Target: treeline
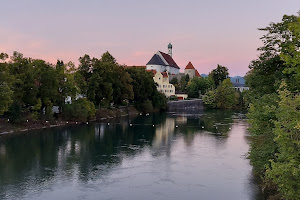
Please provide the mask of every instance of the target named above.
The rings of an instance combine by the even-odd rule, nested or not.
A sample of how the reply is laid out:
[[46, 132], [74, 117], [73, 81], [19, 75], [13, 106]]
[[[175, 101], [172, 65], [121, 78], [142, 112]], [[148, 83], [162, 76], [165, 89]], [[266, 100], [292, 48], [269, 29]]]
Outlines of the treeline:
[[230, 80], [229, 75], [228, 68], [224, 67], [225, 66], [218, 65], [216, 69], [214, 69], [209, 73], [208, 77], [195, 77], [190, 79], [188, 74], [182, 77], [180, 81], [174, 78], [170, 81], [175, 87], [177, 91], [181, 91], [187, 93], [189, 98], [197, 98], [202, 97], [204, 103], [207, 107], [212, 108], [230, 109], [231, 108], [245, 108], [244, 93], [234, 89], [234, 87]]
[[85, 120], [94, 117], [97, 109], [102, 108], [108, 108], [112, 106], [126, 106], [130, 104], [143, 111], [148, 112], [157, 109], [166, 109], [166, 99], [164, 95], [158, 92], [151, 73], [139, 68], [122, 66], [118, 64], [113, 56], [108, 52], [104, 53], [100, 59], [96, 58], [92, 58], [88, 55], [79, 58], [79, 64], [77, 68], [72, 62], [65, 63], [59, 59], [55, 65], [39, 59], [25, 58], [22, 53], [15, 52], [10, 57], [5, 53], [0, 53], [0, 116], [5, 116], [14, 122], [18, 122], [30, 119], [36, 120], [41, 119], [50, 120], [54, 118], [53, 106], [58, 107], [59, 113], [56, 117], [61, 117], [67, 119], [74, 119]]
[[246, 77], [246, 82], [250, 89], [247, 99], [250, 104], [249, 112], [248, 116], [250, 120], [252, 137], [249, 156], [255, 172], [262, 177], [265, 194], [268, 199], [284, 199], [293, 200], [300, 199], [300, 96], [299, 92], [300, 86], [300, 16], [289, 16], [285, 15], [280, 23], [271, 23], [268, 27], [259, 29], [267, 33], [261, 38], [264, 45], [258, 49], [261, 53], [257, 59], [251, 62], [249, 71]]

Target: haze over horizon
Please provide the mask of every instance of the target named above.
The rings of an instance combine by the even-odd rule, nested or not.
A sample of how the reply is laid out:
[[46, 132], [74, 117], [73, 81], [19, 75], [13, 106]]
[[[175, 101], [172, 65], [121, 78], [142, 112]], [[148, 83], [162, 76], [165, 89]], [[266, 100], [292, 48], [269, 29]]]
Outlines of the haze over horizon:
[[244, 76], [248, 70], [249, 61], [257, 58], [258, 53], [256, 49], [262, 45], [259, 39], [264, 33], [256, 29], [266, 27], [269, 23], [281, 21], [283, 14], [296, 15], [300, 8], [299, 0], [289, 0], [285, 1], [273, 0], [260, 1], [256, 0], [244, 2], [236, 0], [220, 1], [213, 0], [208, 2], [204, 1], [140, 1], [136, 0], [122, 1], [118, 0], [112, 1], [100, 1], [92, 0], [88, 1], [68, 0], [62, 2], [57, 0], [47, 1], [27, 0], [29, 1], [2, 1], [0, 17], [0, 52], [5, 52], [12, 56], [13, 50], [23, 53], [25, 57], [39, 58], [55, 64], [57, 59], [61, 59], [65, 62], [71, 61], [78, 65], [78, 57], [88, 54], [92, 57], [99, 57], [108, 50], [116, 59], [118, 63], [128, 65], [145, 65], [158, 50], [162, 51], [167, 53], [167, 46], [170, 41], [173, 46], [173, 57], [182, 71], [190, 60], [200, 74], [207, 74], [219, 64], [227, 67], [231, 76]]

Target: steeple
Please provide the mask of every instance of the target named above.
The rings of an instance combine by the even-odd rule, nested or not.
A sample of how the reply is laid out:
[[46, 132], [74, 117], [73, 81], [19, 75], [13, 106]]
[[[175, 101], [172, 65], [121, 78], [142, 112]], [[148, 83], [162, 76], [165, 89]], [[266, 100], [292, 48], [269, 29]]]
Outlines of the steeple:
[[168, 53], [172, 58], [172, 44], [170, 42], [168, 45]]

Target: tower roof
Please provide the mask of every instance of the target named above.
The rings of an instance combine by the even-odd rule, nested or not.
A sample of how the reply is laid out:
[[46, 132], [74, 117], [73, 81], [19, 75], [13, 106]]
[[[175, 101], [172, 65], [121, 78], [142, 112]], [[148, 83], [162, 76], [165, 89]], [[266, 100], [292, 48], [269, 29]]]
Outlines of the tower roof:
[[185, 69], [195, 69], [191, 62], [189, 62]]
[[172, 44], [170, 42], [168, 45], [168, 49], [171, 48], [172, 48]]
[[201, 76], [198, 71], [199, 70], [195, 70], [195, 76], [197, 77], [201, 77]]

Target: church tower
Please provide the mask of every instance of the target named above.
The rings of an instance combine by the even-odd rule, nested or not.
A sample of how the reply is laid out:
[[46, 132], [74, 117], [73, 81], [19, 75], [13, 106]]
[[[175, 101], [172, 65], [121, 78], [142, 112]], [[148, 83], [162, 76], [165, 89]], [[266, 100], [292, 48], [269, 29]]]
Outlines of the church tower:
[[168, 45], [168, 53], [172, 58], [172, 44], [170, 42]]

